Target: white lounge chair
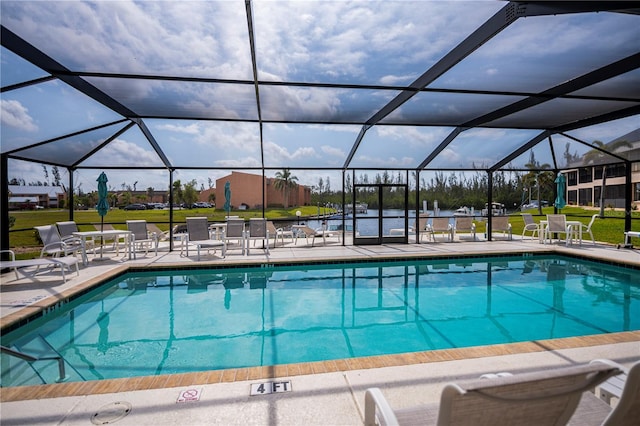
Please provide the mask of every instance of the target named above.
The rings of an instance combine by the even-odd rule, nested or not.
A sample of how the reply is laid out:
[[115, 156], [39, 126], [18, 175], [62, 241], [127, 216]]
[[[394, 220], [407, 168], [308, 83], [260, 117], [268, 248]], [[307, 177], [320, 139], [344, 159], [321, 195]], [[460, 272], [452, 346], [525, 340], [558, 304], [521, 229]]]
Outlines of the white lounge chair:
[[269, 236], [274, 238], [274, 249], [279, 237], [283, 246], [284, 244], [284, 238], [287, 237], [294, 241], [295, 236], [292, 230], [286, 230], [283, 228], [276, 228], [274, 223], [271, 221], [267, 221], [267, 229], [269, 232]]
[[8, 253], [10, 258], [7, 260], [0, 260], [0, 269], [13, 269], [17, 280], [19, 279], [18, 268], [22, 268], [36, 266], [37, 268], [33, 275], [35, 275], [39, 270], [40, 266], [46, 266], [52, 268], [59, 266], [61, 269], [61, 274], [64, 282], [66, 282], [65, 268], [71, 272], [71, 266], [75, 265], [77, 275], [79, 276], [78, 258], [73, 256], [69, 256], [54, 258], [42, 258], [18, 260], [15, 259], [15, 253], [11, 250], [0, 250], [0, 253]]
[[189, 246], [194, 244], [197, 248], [197, 260], [200, 260], [200, 248], [209, 249], [214, 249], [221, 248], [222, 252], [222, 257], [226, 257], [226, 242], [223, 240], [215, 240], [210, 238], [208, 226], [208, 221], [206, 217], [186, 217], [187, 229], [186, 256], [189, 257]]
[[133, 241], [131, 241], [134, 258], [138, 249], [144, 251], [147, 256], [149, 249], [153, 247], [155, 250], [155, 254], [157, 257], [160, 236], [153, 232], [149, 232], [146, 220], [127, 220], [126, 222], [128, 230], [132, 233], [131, 237]]
[[308, 226], [304, 225], [296, 225], [296, 231], [297, 229], [296, 238], [296, 244], [299, 237], [303, 234], [305, 238], [306, 243], [308, 244], [308, 238], [311, 237], [312, 239], [312, 247], [314, 246], [316, 237], [322, 238], [324, 244], [326, 245], [326, 238], [329, 237], [337, 236], [339, 243], [340, 241], [340, 234], [337, 230], [336, 232], [327, 230], [313, 229]]
[[43, 258], [48, 255], [54, 257], [66, 256], [70, 254], [74, 255], [80, 253], [83, 264], [87, 264], [88, 260], [83, 239], [75, 237], [67, 238], [63, 240], [58, 231], [57, 227], [54, 225], [44, 225], [35, 227], [43, 244], [40, 257]]
[[640, 361], [636, 362], [628, 369], [621, 365], [610, 360], [602, 359], [592, 361], [592, 363], [602, 363], [607, 364], [622, 370], [622, 374], [611, 377], [597, 387], [597, 393], [601, 399], [610, 407], [612, 398], [618, 398], [617, 403], [601, 424], [614, 426], [612, 425], [626, 426], [637, 425], [640, 418]]
[[622, 372], [616, 367], [602, 363], [582, 365], [511, 375], [498, 375], [457, 383], [447, 384], [443, 389], [439, 405], [426, 405], [397, 410], [392, 409], [378, 388], [367, 389], [365, 396], [365, 426], [384, 425], [424, 425], [428, 424], [449, 425], [516, 425], [521, 426], [532, 425], [563, 425], [567, 423], [577, 408], [583, 393], [593, 388], [607, 379]]

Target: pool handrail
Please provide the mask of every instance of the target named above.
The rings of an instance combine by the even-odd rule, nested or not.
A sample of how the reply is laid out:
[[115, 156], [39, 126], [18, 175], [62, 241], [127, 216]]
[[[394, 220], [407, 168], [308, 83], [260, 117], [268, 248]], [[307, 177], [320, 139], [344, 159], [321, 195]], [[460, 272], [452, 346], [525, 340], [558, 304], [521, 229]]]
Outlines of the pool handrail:
[[66, 374], [65, 370], [64, 361], [62, 357], [58, 355], [53, 356], [39, 357], [35, 357], [0, 345], [0, 352], [4, 353], [8, 355], [16, 357], [30, 363], [37, 361], [53, 360], [57, 360], [58, 364], [59, 377], [58, 382], [63, 382], [66, 378]]

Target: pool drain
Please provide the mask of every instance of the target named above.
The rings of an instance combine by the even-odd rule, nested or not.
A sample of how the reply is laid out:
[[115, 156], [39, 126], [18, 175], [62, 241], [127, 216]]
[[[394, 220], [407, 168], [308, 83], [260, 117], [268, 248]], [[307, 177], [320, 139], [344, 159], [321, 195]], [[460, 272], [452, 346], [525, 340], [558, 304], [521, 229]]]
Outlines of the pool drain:
[[91, 421], [93, 424], [100, 425], [110, 424], [115, 422], [123, 418], [129, 414], [132, 407], [130, 403], [122, 401], [117, 401], [119, 402], [114, 402], [101, 407], [98, 411], [91, 416]]

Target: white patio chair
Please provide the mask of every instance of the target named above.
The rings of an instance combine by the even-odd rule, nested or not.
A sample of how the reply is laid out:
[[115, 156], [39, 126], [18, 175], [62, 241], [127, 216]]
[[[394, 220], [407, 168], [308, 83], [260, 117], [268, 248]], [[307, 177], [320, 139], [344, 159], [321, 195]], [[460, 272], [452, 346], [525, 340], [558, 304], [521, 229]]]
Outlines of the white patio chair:
[[189, 246], [194, 244], [197, 248], [197, 260], [200, 261], [200, 252], [201, 248], [208, 249], [206, 250], [213, 249], [221, 248], [222, 252], [222, 257], [226, 257], [226, 241], [222, 240], [215, 240], [210, 238], [208, 226], [208, 219], [205, 217], [186, 217], [187, 229], [186, 252], [187, 258], [189, 255]]
[[[588, 397], [589, 391], [608, 378], [621, 373], [618, 368], [602, 363], [582, 365], [510, 375], [500, 374], [490, 375], [474, 380], [447, 384], [443, 389], [439, 405], [425, 405], [396, 410], [392, 409], [378, 388], [370, 388], [365, 393], [365, 426], [384, 425], [426, 425], [430, 424], [447, 425], [520, 425], [564, 425], [570, 420], [581, 400], [583, 393]], [[600, 410], [607, 410], [603, 403]]]
[[146, 220], [126, 220], [127, 229], [132, 233], [131, 235], [132, 241], [131, 241], [134, 259], [138, 250], [144, 250], [146, 256], [149, 250], [152, 246], [155, 250], [155, 254], [157, 257], [160, 236], [153, 232], [149, 232]]
[[[68, 239], [74, 240], [78, 238], [73, 235], [73, 232], [78, 232], [79, 230], [77, 224], [73, 221], [64, 221], [62, 222], [55, 222], [63, 242]], [[95, 255], [95, 242], [94, 238], [84, 239], [85, 251], [91, 249]]]
[[245, 236], [246, 248], [246, 254], [249, 255], [250, 253], [250, 248], [249, 241], [253, 240], [254, 244], [258, 241], [262, 241], [267, 254], [269, 254], [269, 232], [267, 228], [267, 223], [266, 219], [260, 218], [250, 218], [249, 223], [249, 227], [248, 231]]
[[452, 241], [453, 237], [453, 228], [449, 222], [449, 218], [445, 217], [434, 217], [431, 222], [427, 227], [427, 233], [431, 235], [432, 241], [436, 242], [435, 234], [440, 233], [447, 236], [447, 241]]
[[491, 223], [492, 237], [494, 232], [502, 232], [503, 236], [507, 238], [508, 240], [512, 240], [512, 226], [509, 222], [509, 216], [492, 216]]
[[564, 234], [565, 245], [568, 245], [572, 238], [572, 230], [571, 226], [568, 226], [566, 222], [566, 216], [562, 214], [548, 214], [547, 217], [547, 224], [545, 228], [544, 237], [545, 245], [547, 240], [551, 243], [551, 241], [553, 234]]
[[228, 245], [229, 241], [233, 241], [237, 242], [241, 249], [241, 252], [244, 256], [245, 250], [245, 223], [243, 219], [228, 219], [223, 239], [227, 245], [227, 249], [229, 249]]
[[43, 245], [40, 257], [42, 258], [48, 255], [54, 257], [80, 254], [82, 262], [86, 265], [88, 261], [84, 243], [81, 238], [74, 237], [63, 240], [58, 231], [57, 227], [54, 225], [35, 226]]
[[[452, 231], [452, 239], [454, 238], [455, 234], [459, 234], [464, 233], [471, 234], [472, 240], [476, 241], [476, 227], [473, 221], [473, 217], [456, 217], [454, 225]], [[461, 239], [460, 235], [458, 238]]]
[[540, 229], [539, 224], [535, 222], [532, 214], [528, 213], [521, 213], [524, 222], [524, 226], [522, 234], [522, 239], [524, 239], [526, 232], [531, 232], [531, 240], [535, 237], [540, 237]]
[[[590, 221], [587, 225], [582, 224], [581, 226], [583, 236], [586, 232], [590, 236], [594, 245], [596, 244], [594, 236], [592, 232], [592, 227], [596, 219], [599, 215], [600, 214], [593, 214]], [[573, 235], [574, 237], [580, 234], [580, 229], [573, 229]]]

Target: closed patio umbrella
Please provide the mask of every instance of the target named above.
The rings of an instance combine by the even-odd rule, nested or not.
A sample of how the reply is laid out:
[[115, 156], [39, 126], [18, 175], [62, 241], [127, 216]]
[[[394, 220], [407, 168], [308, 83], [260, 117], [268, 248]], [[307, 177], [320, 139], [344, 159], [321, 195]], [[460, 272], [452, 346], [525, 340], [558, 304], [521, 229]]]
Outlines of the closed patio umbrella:
[[[104, 216], [108, 213], [109, 207], [107, 198], [108, 192], [107, 185], [108, 179], [105, 173], [103, 171], [99, 176], [97, 180], [98, 184], [98, 202], [96, 207], [97, 211], [101, 218], [101, 226], [100, 231], [103, 232]], [[102, 259], [103, 253], [103, 242], [101, 238], [101, 254], [100, 259]]]
[[225, 196], [225, 201], [224, 208], [227, 213], [227, 217], [229, 216], [231, 207], [231, 194], [230, 183], [228, 180], [225, 184], [224, 192]]
[[108, 179], [105, 173], [103, 171], [99, 176], [97, 180], [98, 184], [98, 195], [99, 199], [96, 207], [97, 211], [101, 218], [101, 231], [103, 231], [103, 227], [104, 217], [108, 212], [109, 206], [107, 199], [108, 192], [107, 185]]
[[555, 200], [554, 205], [556, 208], [561, 209], [566, 206], [565, 194], [566, 180], [565, 175], [560, 173], [556, 178], [555, 182], [557, 186], [557, 196]]

